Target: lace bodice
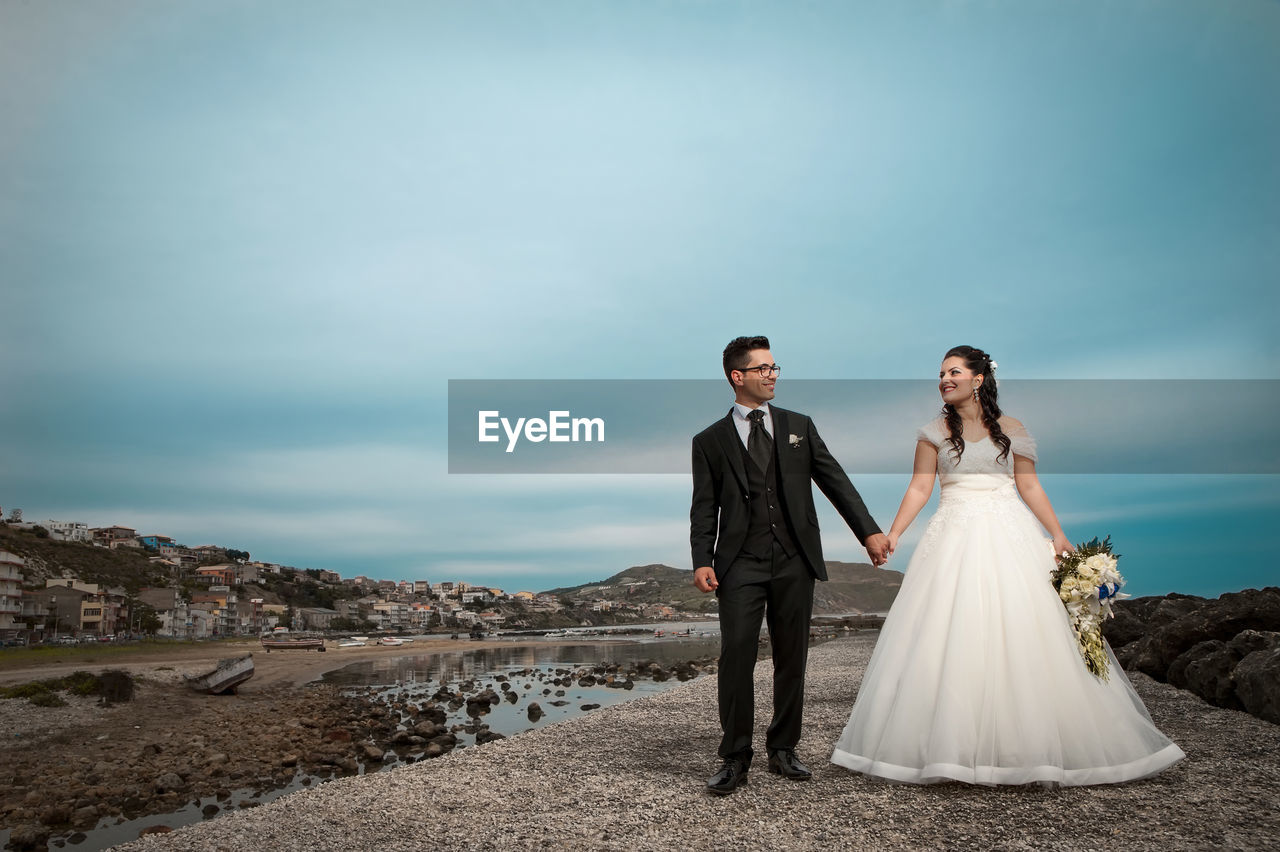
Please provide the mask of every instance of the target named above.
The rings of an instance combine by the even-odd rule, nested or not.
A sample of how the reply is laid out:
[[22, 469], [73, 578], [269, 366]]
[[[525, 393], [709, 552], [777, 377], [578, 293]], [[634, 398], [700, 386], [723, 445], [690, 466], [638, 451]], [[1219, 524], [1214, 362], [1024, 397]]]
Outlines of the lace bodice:
[[989, 491], [1013, 486], [1014, 454], [1037, 461], [1035, 441], [1025, 428], [1015, 421], [1001, 426], [1011, 441], [1010, 453], [1003, 461], [999, 461], [1000, 448], [988, 437], [979, 440], [966, 442], [963, 455], [956, 462], [948, 439], [948, 431], [943, 420], [939, 418], [918, 429], [917, 438], [930, 443], [938, 450], [938, 473], [942, 494], [976, 491]]

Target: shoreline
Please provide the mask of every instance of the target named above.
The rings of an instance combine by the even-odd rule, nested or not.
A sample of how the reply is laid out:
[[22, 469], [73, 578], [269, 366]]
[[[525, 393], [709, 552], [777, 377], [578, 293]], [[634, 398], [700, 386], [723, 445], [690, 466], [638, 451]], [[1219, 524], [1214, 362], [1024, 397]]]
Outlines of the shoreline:
[[[801, 757], [814, 769], [814, 780], [800, 785], [768, 774], [759, 760], [746, 786], [722, 800], [706, 796], [702, 785], [718, 764], [714, 678], [701, 678], [662, 692], [493, 743], [377, 774], [335, 780], [267, 804], [117, 847], [132, 850], [204, 850], [217, 847], [274, 848], [283, 850], [418, 849], [446, 841], [456, 848], [584, 849], [865, 849], [938, 847], [1079, 849], [1118, 847], [1157, 850], [1191, 847], [1273, 848], [1280, 839], [1280, 811], [1273, 798], [1280, 779], [1280, 727], [1239, 712], [1214, 708], [1188, 693], [1136, 673], [1130, 676], [1156, 722], [1189, 756], [1154, 778], [1122, 785], [1064, 788], [895, 785], [852, 773], [828, 763], [829, 751], [846, 721], [875, 637], [837, 639], [811, 648]], [[757, 667], [757, 747], [761, 747], [772, 672], [766, 660]]]
[[136, 655], [95, 655], [89, 650], [81, 660], [51, 662], [5, 667], [0, 659], [0, 686], [10, 686], [34, 680], [64, 676], [75, 671], [120, 669], [138, 677], [162, 681], [177, 681], [172, 673], [199, 674], [211, 670], [220, 660], [253, 654], [255, 675], [239, 687], [241, 692], [255, 692], [257, 687], [300, 686], [317, 681], [325, 674], [364, 660], [525, 646], [539, 643], [535, 641], [426, 639], [399, 646], [370, 645], [350, 648], [327, 648], [325, 652], [290, 649], [269, 652], [254, 638], [208, 646], [191, 645], [139, 650]]

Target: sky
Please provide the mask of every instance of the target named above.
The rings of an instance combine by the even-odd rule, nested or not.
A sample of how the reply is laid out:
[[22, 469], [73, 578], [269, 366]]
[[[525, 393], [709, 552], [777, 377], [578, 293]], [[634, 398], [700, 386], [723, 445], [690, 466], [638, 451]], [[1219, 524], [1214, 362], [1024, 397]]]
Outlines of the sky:
[[[1021, 417], [1039, 441], [1043, 466], [1065, 442], [1162, 464], [1044, 468], [1043, 482], [1072, 540], [1111, 534], [1133, 594], [1218, 593], [1277, 583], [1267, 530], [1280, 506], [1273, 433], [1280, 240], [1280, 2], [1079, 2], [753, 2], [746, 0], [451, 2], [0, 0], [0, 506], [34, 520], [74, 520], [242, 549], [268, 561], [388, 579], [468, 580], [514, 591], [587, 583], [639, 564], [688, 565], [688, 471], [450, 474], [449, 389], [470, 382], [604, 381], [656, 411], [673, 404], [666, 385], [721, 380], [720, 351], [737, 334], [767, 334], [784, 369], [777, 404], [793, 379], [832, 383], [830, 405], [803, 403], [886, 529], [906, 486], [918, 422], [875, 416], [879, 382], [916, 382], [925, 419], [937, 406], [933, 381], [944, 351], [963, 342], [990, 351], [1009, 383], [1080, 389], [1118, 380], [1148, 383], [1159, 401], [1081, 417], [1070, 397]], [[1245, 460], [1257, 453], [1259, 473], [1210, 472], [1169, 462], [1168, 435]], [[729, 387], [687, 407], [664, 440], [680, 447], [731, 405]], [[865, 552], [819, 495], [827, 559], [866, 561]], [[1229, 378], [1245, 404], [1223, 403], [1204, 389]], [[890, 566], [904, 570], [921, 519]]]

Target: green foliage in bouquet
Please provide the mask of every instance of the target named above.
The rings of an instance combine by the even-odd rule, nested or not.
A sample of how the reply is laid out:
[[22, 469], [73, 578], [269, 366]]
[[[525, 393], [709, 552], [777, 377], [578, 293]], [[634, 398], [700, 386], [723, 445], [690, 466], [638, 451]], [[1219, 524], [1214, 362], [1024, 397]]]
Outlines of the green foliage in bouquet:
[[1103, 680], [1108, 680], [1108, 661], [1101, 633], [1102, 621], [1112, 616], [1112, 604], [1124, 582], [1117, 569], [1118, 555], [1113, 553], [1109, 535], [1101, 541], [1096, 537], [1090, 541], [1077, 546], [1075, 551], [1062, 556], [1052, 575], [1052, 582], [1067, 610], [1070, 622], [1076, 634], [1082, 656], [1090, 672]]

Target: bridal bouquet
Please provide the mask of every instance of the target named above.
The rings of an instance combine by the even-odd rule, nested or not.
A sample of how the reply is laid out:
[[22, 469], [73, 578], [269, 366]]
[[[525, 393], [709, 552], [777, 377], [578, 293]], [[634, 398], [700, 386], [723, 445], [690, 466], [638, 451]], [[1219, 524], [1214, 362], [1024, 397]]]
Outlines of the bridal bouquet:
[[1103, 680], [1108, 680], [1108, 663], [1101, 632], [1102, 622], [1113, 615], [1112, 604], [1119, 597], [1128, 597], [1119, 593], [1124, 581], [1117, 569], [1118, 555], [1113, 554], [1109, 536], [1104, 540], [1094, 539], [1077, 547], [1076, 551], [1064, 553], [1052, 575], [1052, 582], [1067, 610], [1070, 622], [1077, 637], [1081, 653], [1087, 666], [1092, 673]]

